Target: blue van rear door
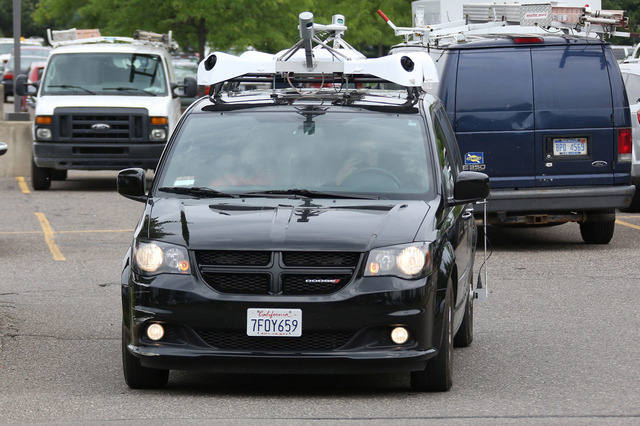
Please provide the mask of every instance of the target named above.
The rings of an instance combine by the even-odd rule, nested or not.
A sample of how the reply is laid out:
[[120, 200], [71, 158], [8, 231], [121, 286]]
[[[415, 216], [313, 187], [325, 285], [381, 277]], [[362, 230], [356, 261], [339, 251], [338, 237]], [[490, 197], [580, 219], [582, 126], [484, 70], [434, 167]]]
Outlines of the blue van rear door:
[[454, 126], [465, 169], [482, 171], [490, 175], [492, 188], [512, 188], [533, 187], [535, 183], [535, 156], [532, 70], [529, 48], [500, 48], [498, 49], [460, 49], [457, 76]]
[[614, 161], [617, 154], [617, 138], [612, 121], [613, 113], [613, 103], [609, 72], [602, 45], [578, 45], [567, 46], [547, 46], [531, 49], [533, 70], [535, 117], [535, 174], [536, 186], [612, 185]]

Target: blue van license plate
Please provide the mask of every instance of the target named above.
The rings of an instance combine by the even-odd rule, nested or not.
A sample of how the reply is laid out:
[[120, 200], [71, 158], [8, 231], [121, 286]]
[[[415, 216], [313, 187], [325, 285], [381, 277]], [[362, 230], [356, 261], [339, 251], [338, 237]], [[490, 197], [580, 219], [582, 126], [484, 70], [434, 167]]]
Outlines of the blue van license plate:
[[553, 142], [553, 156], [580, 156], [587, 155], [587, 138], [561, 138], [555, 139], [554, 137]]

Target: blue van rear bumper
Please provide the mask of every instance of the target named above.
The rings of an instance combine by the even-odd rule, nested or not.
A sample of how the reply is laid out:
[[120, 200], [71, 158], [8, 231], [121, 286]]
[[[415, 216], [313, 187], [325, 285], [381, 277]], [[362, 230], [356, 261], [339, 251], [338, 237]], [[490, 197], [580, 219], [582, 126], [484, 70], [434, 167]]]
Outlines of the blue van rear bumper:
[[[492, 189], [487, 202], [487, 213], [505, 212], [509, 213], [530, 214], [569, 212], [578, 212], [592, 210], [614, 209], [625, 208], [629, 206], [635, 191], [635, 185], [622, 185], [618, 186], [603, 186], [552, 188], [522, 189]], [[483, 204], [476, 204], [475, 213], [483, 213]]]

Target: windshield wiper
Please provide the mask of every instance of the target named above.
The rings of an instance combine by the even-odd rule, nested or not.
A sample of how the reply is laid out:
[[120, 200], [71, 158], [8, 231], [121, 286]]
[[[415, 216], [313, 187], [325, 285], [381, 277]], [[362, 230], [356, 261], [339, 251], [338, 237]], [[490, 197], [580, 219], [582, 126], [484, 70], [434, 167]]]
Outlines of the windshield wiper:
[[90, 94], [95, 95], [96, 93], [89, 90], [85, 88], [80, 86], [70, 85], [62, 84], [64, 85], [50, 85], [46, 87], [49, 88], [56, 88], [71, 89], [75, 89], [84, 91]]
[[249, 192], [245, 194], [254, 196], [258, 195], [289, 195], [310, 198], [328, 198], [351, 199], [367, 199], [378, 200], [382, 198], [378, 196], [369, 196], [341, 193], [317, 191], [305, 189], [292, 188], [285, 190], [272, 190]]
[[237, 194], [226, 193], [215, 190], [210, 188], [204, 187], [161, 187], [157, 190], [164, 192], [189, 195], [199, 198], [212, 198], [219, 197], [238, 198]]
[[136, 91], [145, 93], [152, 96], [157, 96], [157, 94], [153, 93], [144, 89], [132, 87], [104, 87], [106, 88], [102, 88], [102, 90], [106, 90], [127, 91]]

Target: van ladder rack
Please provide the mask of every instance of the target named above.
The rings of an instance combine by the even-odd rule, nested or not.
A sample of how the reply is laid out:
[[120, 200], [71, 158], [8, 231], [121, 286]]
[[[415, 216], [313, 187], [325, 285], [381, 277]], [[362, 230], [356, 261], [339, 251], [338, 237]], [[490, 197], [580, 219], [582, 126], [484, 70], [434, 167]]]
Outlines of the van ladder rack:
[[628, 19], [624, 10], [595, 10], [588, 7], [557, 7], [550, 3], [526, 4], [503, 2], [463, 4], [463, 12], [464, 20], [438, 24], [425, 24], [424, 7], [418, 7], [414, 16], [413, 27], [397, 27], [379, 10], [380, 15], [394, 31], [395, 35], [404, 37], [405, 44], [409, 42], [409, 37], [413, 36], [413, 41], [425, 46], [436, 45], [443, 39], [450, 39], [455, 42], [465, 40], [467, 35], [495, 33], [495, 27], [517, 26], [519, 32], [526, 32], [531, 29], [558, 30], [568, 34], [588, 36], [595, 35], [599, 38], [619, 36], [624, 37], [637, 37], [637, 34], [617, 30], [628, 28]]
[[178, 45], [176, 41], [172, 39], [172, 32], [170, 31], [166, 34], [161, 34], [137, 30], [132, 37], [101, 36], [99, 29], [79, 29], [74, 28], [66, 30], [55, 30], [47, 29], [48, 42], [55, 48], [59, 46], [98, 43], [113, 43], [146, 44], [164, 48], [170, 51], [178, 50]]

